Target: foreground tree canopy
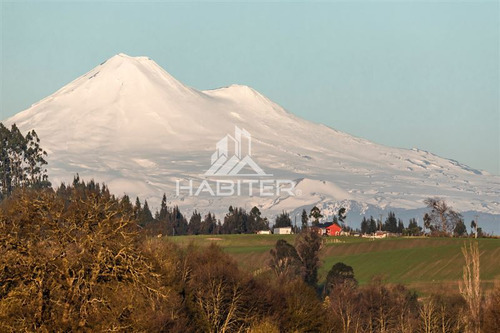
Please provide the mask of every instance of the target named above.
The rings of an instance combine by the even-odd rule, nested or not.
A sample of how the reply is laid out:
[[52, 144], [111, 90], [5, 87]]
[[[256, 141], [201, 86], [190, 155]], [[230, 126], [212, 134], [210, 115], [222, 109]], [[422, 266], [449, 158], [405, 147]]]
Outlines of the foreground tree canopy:
[[166, 332], [234, 332], [249, 331], [258, 332], [329, 331], [328, 324], [322, 320], [325, 310], [313, 287], [305, 283], [310, 281], [308, 269], [317, 269], [317, 258], [306, 259], [307, 249], [299, 247], [296, 257], [306, 269], [303, 276], [280, 282], [267, 276], [260, 278], [241, 271], [231, 257], [214, 245], [201, 249], [190, 247], [181, 249], [164, 238], [149, 237], [137, 222], [133, 207], [114, 197], [105, 186], [75, 180], [74, 184], [56, 190], [20, 188], [0, 203], [0, 331], [119, 331]]

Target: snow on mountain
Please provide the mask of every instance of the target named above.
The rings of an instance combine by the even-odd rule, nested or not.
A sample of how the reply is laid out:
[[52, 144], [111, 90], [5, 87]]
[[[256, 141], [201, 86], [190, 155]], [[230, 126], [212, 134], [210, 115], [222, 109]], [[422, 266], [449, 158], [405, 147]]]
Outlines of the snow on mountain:
[[[69, 183], [77, 172], [84, 178], [107, 183], [114, 193], [146, 198], [154, 207], [165, 191], [171, 204], [177, 204], [187, 212], [196, 209], [203, 212], [213, 211], [221, 217], [230, 204], [250, 208], [254, 205], [261, 207], [269, 217], [283, 210], [299, 212], [304, 207], [321, 206], [327, 216], [342, 204], [358, 214], [373, 212], [386, 212], [390, 209], [409, 212], [423, 208], [423, 199], [432, 196], [443, 196], [452, 206], [461, 211], [479, 212], [492, 220], [492, 231], [500, 232], [500, 178], [418, 149], [410, 150], [386, 147], [333, 129], [298, 118], [250, 87], [237, 85], [212, 90], [200, 91], [183, 85], [150, 59], [118, 54], [26, 110], [4, 121], [8, 125], [16, 123], [22, 131], [36, 130], [49, 154], [49, 177], [55, 185], [62, 181]], [[288, 179], [297, 181], [297, 195], [224, 197], [176, 195], [176, 180], [200, 182], [207, 177], [202, 175], [209, 169], [216, 143], [227, 134], [234, 134], [235, 125], [252, 135], [252, 158], [267, 173], [278, 179]], [[351, 214], [352, 221], [359, 221], [359, 215]]]

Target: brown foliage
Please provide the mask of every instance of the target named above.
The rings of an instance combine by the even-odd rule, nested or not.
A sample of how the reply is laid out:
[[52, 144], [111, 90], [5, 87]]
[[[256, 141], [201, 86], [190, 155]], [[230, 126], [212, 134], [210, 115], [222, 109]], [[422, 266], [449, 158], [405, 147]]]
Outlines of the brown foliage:
[[0, 331], [107, 331], [230, 332], [246, 330], [266, 317], [272, 327], [277, 316], [272, 305], [273, 300], [263, 283], [258, 283], [250, 276], [241, 272], [234, 261], [215, 246], [202, 249], [190, 248], [181, 250], [171, 243], [161, 239], [141, 237], [137, 223], [132, 216], [133, 211], [97, 186], [74, 185], [55, 192], [51, 190], [20, 190], [0, 204]]
[[279, 307], [279, 326], [283, 332], [322, 332], [327, 331], [328, 319], [324, 308], [318, 298], [314, 289], [300, 279], [295, 280], [282, 285], [278, 292], [281, 293], [281, 297]]
[[438, 332], [443, 333], [464, 332], [466, 320], [464, 320], [467, 307], [464, 299], [459, 295], [437, 295], [432, 295], [423, 300], [419, 311], [420, 327], [420, 331], [424, 333]]
[[160, 265], [155, 263], [154, 258], [148, 258], [140, 251], [141, 241], [137, 234], [137, 226], [130, 216], [120, 212], [118, 203], [114, 198], [77, 190], [73, 188], [68, 197], [59, 196], [51, 190], [36, 191], [30, 190], [20, 190], [0, 204], [0, 320], [3, 330], [53, 331], [74, 330], [124, 330], [128, 329], [147, 330], [158, 323], [158, 317], [162, 317], [161, 327], [176, 319], [171, 309], [176, 304], [176, 296], [166, 286]]
[[251, 324], [260, 314], [261, 307], [258, 299], [253, 297], [256, 288], [254, 280], [240, 272], [235, 262], [213, 244], [207, 248], [202, 250], [191, 248], [186, 252], [183, 277], [185, 284], [185, 291], [187, 295], [187, 308], [196, 324], [195, 326], [207, 332], [229, 332], [240, 331]]
[[333, 321], [335, 331], [347, 333], [350, 332], [359, 332], [362, 324], [362, 318], [360, 309], [361, 301], [361, 293], [358, 289], [356, 284], [354, 284], [350, 281], [345, 281], [333, 285], [329, 290], [329, 295], [325, 299], [325, 304], [333, 314]]
[[497, 286], [491, 293], [487, 299], [485, 306], [483, 317], [483, 324], [482, 331], [485, 333], [494, 333], [499, 331], [500, 325], [500, 286]]
[[382, 283], [381, 279], [376, 278], [367, 286], [359, 288], [354, 284], [347, 281], [334, 286], [325, 302], [330, 312], [330, 317], [334, 326], [334, 331], [342, 332], [346, 333], [351, 332], [411, 332], [415, 331], [417, 324], [418, 305], [416, 295], [412, 293], [403, 286], [399, 285], [387, 285]]
[[381, 332], [399, 331], [403, 332], [410, 331], [413, 323], [417, 306], [417, 296], [401, 285], [392, 286], [383, 284], [380, 279], [374, 279], [364, 290], [362, 296], [362, 303], [366, 312], [363, 328], [368, 331]]

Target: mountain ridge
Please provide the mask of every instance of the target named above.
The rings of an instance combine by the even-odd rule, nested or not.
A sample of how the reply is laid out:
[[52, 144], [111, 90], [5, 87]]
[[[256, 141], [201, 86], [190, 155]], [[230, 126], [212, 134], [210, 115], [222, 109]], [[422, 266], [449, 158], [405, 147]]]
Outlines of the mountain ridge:
[[[210, 157], [217, 141], [225, 135], [234, 132], [234, 126], [246, 129], [252, 134], [253, 158], [263, 169], [284, 179], [308, 179], [305, 194], [301, 197], [258, 198], [252, 197], [234, 198], [232, 204], [266, 206], [270, 213], [319, 205], [327, 212], [332, 205], [343, 200], [350, 200], [382, 209], [389, 207], [407, 209], [420, 209], [426, 197], [439, 195], [447, 199], [458, 210], [500, 214], [500, 178], [449, 159], [418, 149], [391, 148], [297, 117], [251, 87], [237, 84], [210, 90], [200, 91], [184, 85], [148, 57], [134, 57], [118, 54], [84, 74], [26, 110], [8, 119], [5, 124], [16, 123], [23, 132], [35, 128], [42, 141], [42, 145], [49, 153], [49, 175], [55, 182], [68, 181], [78, 172], [82, 177], [105, 181], [116, 194], [139, 195], [157, 204], [164, 191], [172, 204], [225, 211], [229, 205], [229, 198], [207, 198], [175, 197], [175, 179], [191, 179], [202, 181], [200, 175], [210, 167]], [[310, 189], [322, 183], [328, 184], [323, 192]]]

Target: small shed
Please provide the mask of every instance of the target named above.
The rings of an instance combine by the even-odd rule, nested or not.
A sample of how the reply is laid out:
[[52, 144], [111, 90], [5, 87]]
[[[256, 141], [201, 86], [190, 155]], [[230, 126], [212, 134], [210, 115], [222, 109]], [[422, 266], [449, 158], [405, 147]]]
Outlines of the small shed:
[[282, 227], [278, 228], [274, 228], [273, 233], [276, 234], [292, 234], [292, 227]]

